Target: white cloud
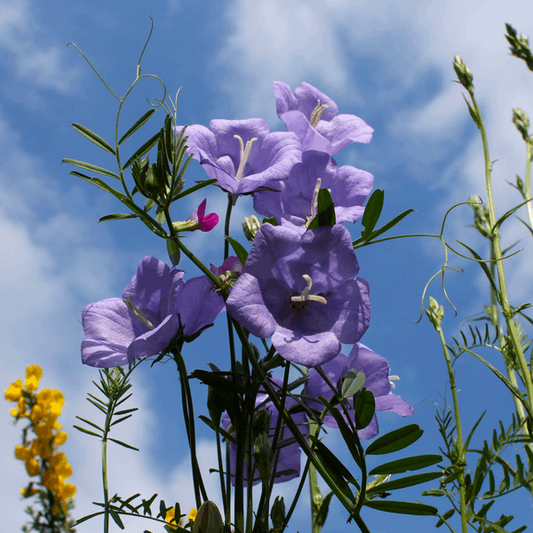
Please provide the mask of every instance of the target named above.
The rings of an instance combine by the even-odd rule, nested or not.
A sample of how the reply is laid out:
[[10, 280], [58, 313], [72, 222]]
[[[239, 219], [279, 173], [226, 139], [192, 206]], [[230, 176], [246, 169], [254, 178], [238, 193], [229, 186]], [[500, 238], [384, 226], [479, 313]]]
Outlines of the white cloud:
[[38, 24], [33, 20], [31, 2], [28, 0], [19, 0], [15, 2], [4, 0], [0, 2], [0, 47], [9, 52], [9, 57], [13, 59], [17, 75], [23, 78], [31, 79], [33, 83], [47, 89], [54, 89], [64, 93], [71, 90], [72, 83], [76, 75], [76, 71], [65, 69], [62, 63], [62, 59], [65, 49], [56, 45], [44, 45], [39, 41], [38, 36], [40, 29]]

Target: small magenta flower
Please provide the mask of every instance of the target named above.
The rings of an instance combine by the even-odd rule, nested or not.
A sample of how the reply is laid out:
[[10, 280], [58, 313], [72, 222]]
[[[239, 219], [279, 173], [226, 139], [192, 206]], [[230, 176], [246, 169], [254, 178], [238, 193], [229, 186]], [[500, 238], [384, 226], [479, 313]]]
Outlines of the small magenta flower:
[[263, 224], [257, 233], [246, 263], [246, 272], [239, 277], [226, 302], [227, 312], [238, 321], [252, 334], [260, 338], [270, 338], [281, 356], [292, 362], [309, 367], [319, 366], [340, 354], [341, 343], [353, 344], [360, 339], [368, 327], [370, 316], [370, 301], [367, 282], [357, 276], [359, 269], [349, 232], [341, 225], [315, 228], [302, 234], [287, 227]]
[[[249, 194], [263, 188], [279, 189], [277, 182], [286, 179], [293, 165], [301, 160], [301, 150], [300, 143], [294, 133], [284, 132], [271, 132], [265, 120], [255, 118], [244, 120], [212, 120], [208, 128], [201, 125], [189, 125], [186, 130], [188, 150], [201, 164], [210, 178], [217, 179], [217, 185], [222, 189], [232, 194], [235, 200], [240, 194]], [[178, 125], [177, 129], [178, 133], [183, 127]]]
[[290, 225], [304, 232], [316, 213], [317, 207], [318, 190], [323, 187], [329, 190], [335, 206], [336, 223], [356, 222], [364, 213], [364, 203], [372, 188], [373, 182], [373, 176], [367, 172], [348, 165], [338, 168], [336, 162], [325, 153], [316, 151], [304, 152], [302, 162], [294, 166], [287, 180], [280, 183], [281, 192], [261, 191], [254, 194], [254, 208], [259, 214], [276, 218], [281, 225]]
[[[391, 411], [404, 417], [413, 415], [413, 409], [408, 402], [391, 392], [391, 380], [399, 378], [395, 376], [389, 376], [389, 367], [386, 360], [361, 343], [356, 343], [348, 356], [342, 353], [321, 367], [332, 384], [336, 386], [340, 378], [346, 375], [350, 369], [354, 369], [365, 374], [365, 381], [364, 386], [374, 394], [376, 411]], [[307, 403], [314, 409], [322, 411], [323, 405], [319, 402], [311, 399], [321, 396], [330, 401], [334, 394], [332, 390], [314, 368], [309, 373], [309, 378], [306, 384]], [[358, 432], [358, 436], [363, 439], [370, 439], [377, 435], [379, 431], [377, 418], [375, 415], [368, 426]], [[324, 418], [324, 425], [331, 427], [339, 427], [332, 415], [327, 413]], [[354, 410], [353, 401], [348, 401], [348, 409], [353, 422], [353, 416]]]
[[285, 122], [287, 131], [295, 132], [301, 142], [303, 151], [315, 150], [325, 152], [331, 156], [341, 151], [344, 147], [353, 142], [369, 143], [372, 137], [373, 129], [357, 116], [338, 113], [338, 108], [334, 101], [306, 82], [302, 82], [295, 90], [293, 94], [289, 86], [282, 82], [273, 82], [278, 117]]
[[212, 213], [205, 215], [206, 204], [206, 200], [205, 198], [189, 218], [181, 222], [174, 222], [173, 225], [174, 229], [178, 232], [199, 230], [203, 232], [211, 231], [219, 222], [219, 217], [216, 213]]

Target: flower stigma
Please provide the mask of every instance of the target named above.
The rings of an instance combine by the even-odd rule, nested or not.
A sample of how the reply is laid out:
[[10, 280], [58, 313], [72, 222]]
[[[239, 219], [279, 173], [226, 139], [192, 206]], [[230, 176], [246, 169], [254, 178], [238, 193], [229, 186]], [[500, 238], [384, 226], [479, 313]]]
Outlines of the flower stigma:
[[259, 139], [256, 137], [252, 138], [251, 140], [247, 141], [245, 146], [242, 139], [239, 135], [235, 134], [234, 138], [238, 139], [240, 144], [240, 163], [235, 177], [237, 181], [240, 181], [244, 172], [244, 169], [250, 155], [252, 147], [253, 142], [257, 141]]
[[327, 304], [327, 300], [323, 296], [310, 294], [309, 293], [312, 287], [312, 281], [310, 276], [304, 273], [303, 277], [306, 282], [306, 287], [300, 295], [291, 296], [291, 307], [297, 310], [301, 310], [305, 307], [305, 303], [309, 301], [314, 301], [323, 304]]
[[155, 329], [155, 327], [149, 320], [137, 304], [135, 304], [131, 299], [129, 295], [126, 299], [122, 300], [134, 316], [138, 319], [151, 330]]
[[309, 120], [312, 127], [315, 128], [320, 120], [321, 120], [321, 116], [324, 111], [329, 107], [327, 104], [320, 104], [320, 98], [317, 103], [317, 105], [313, 111]]

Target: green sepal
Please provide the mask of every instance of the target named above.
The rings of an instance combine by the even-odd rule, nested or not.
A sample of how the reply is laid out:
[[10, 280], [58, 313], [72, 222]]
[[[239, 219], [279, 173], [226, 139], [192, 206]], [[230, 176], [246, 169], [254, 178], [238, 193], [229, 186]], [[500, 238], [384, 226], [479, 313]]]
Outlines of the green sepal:
[[381, 511], [399, 514], [420, 515], [436, 515], [438, 511], [436, 507], [424, 504], [411, 502], [391, 501], [387, 500], [387, 501], [373, 499], [364, 503], [365, 506]]
[[391, 453], [405, 448], [418, 440], [423, 435], [423, 431], [417, 424], [410, 424], [410, 425], [403, 427], [388, 433], [380, 437], [371, 443], [366, 450], [366, 455], [379, 455]]
[[[80, 161], [67, 158], [62, 159], [62, 163], [72, 164], [73, 165], [86, 170], [94, 172], [114, 178], [119, 180], [121, 179], [119, 175], [101, 167], [88, 163]], [[70, 173], [79, 177], [78, 174]]]
[[391, 474], [397, 474], [409, 471], [418, 470], [436, 464], [442, 460], [442, 456], [438, 455], [420, 455], [401, 459], [383, 464], [371, 470], [368, 475]]
[[87, 128], [79, 124], [75, 123], [71, 125], [81, 134], [96, 145], [115, 156], [116, 156], [116, 153], [112, 146], [99, 136]]
[[317, 207], [317, 214], [311, 222], [308, 227], [309, 230], [319, 227], [332, 226], [336, 225], [336, 219], [333, 200], [332, 200], [330, 192], [326, 189], [320, 189], [318, 194]]
[[156, 110], [152, 108], [149, 110], [133, 124], [121, 138], [118, 143], [119, 145], [134, 133], [147, 122]]
[[277, 226], [279, 225], [277, 219], [273, 217], [266, 217], [268, 218], [264, 218], [262, 221], [263, 224], [267, 223], [273, 225], [273, 226]]
[[234, 239], [230, 237], [226, 237], [226, 240], [229, 242], [243, 266], [245, 266], [246, 261], [248, 256], [248, 252], [239, 242]]

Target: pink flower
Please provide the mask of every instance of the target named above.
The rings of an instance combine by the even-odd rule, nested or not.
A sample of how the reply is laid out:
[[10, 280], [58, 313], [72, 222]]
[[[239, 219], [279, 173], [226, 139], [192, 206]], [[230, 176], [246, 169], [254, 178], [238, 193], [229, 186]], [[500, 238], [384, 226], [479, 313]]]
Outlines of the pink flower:
[[189, 218], [184, 221], [173, 223], [173, 227], [177, 232], [188, 231], [195, 231], [199, 229], [203, 232], [207, 232], [213, 229], [219, 223], [219, 216], [215, 213], [211, 213], [205, 216], [206, 200], [205, 198], [204, 200], [192, 214]]

